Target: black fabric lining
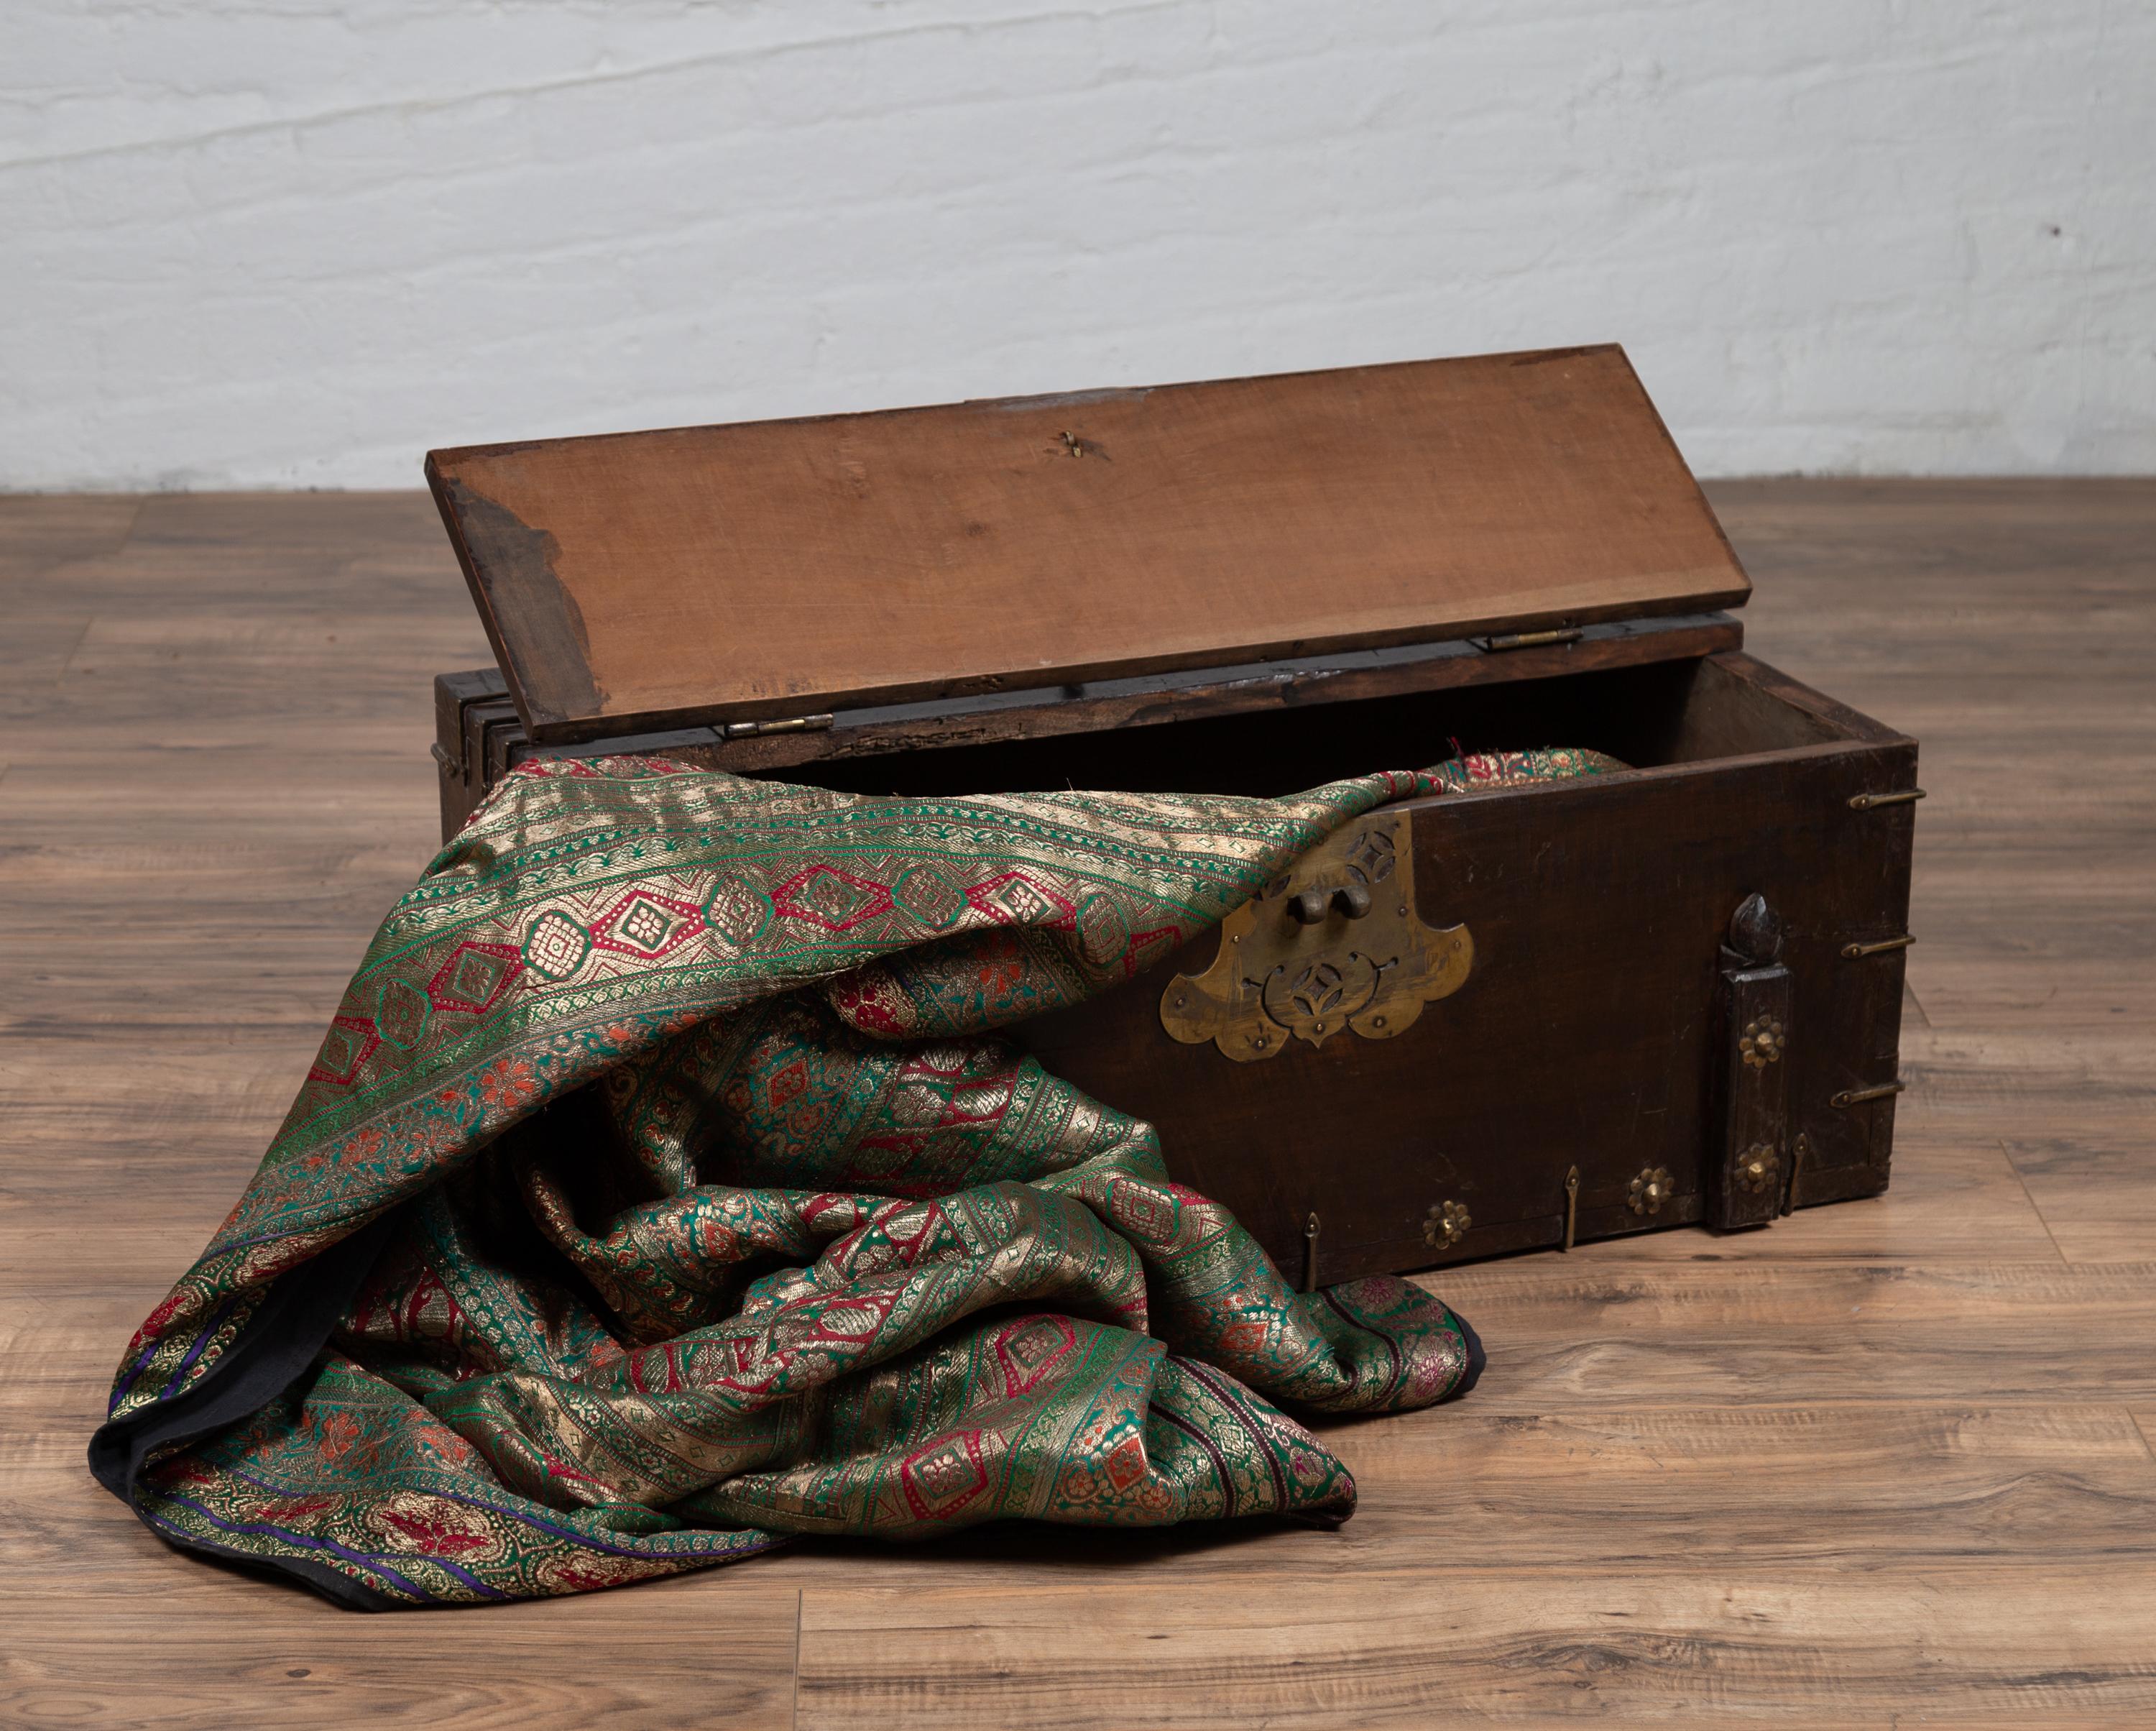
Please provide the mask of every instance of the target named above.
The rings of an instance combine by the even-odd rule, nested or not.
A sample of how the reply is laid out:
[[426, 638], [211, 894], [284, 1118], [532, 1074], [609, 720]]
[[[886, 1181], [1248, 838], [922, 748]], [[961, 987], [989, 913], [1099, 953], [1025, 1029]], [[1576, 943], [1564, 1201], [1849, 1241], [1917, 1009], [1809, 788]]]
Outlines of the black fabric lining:
[[275, 1400], [309, 1369], [343, 1315], [387, 1239], [393, 1215], [387, 1215], [341, 1240], [312, 1261], [280, 1276], [242, 1333], [191, 1388], [99, 1428], [88, 1446], [92, 1474], [166, 1543], [249, 1570], [285, 1574], [344, 1607], [370, 1610], [405, 1607], [410, 1601], [371, 1587], [312, 1559], [264, 1557], [170, 1532], [151, 1519], [142, 1507], [139, 1486], [147, 1461], [155, 1451], [209, 1438]]
[[1462, 1335], [1467, 1351], [1467, 1365], [1460, 1380], [1447, 1399], [1456, 1399], [1467, 1394], [1475, 1387], [1486, 1364], [1486, 1353], [1478, 1334], [1466, 1320], [1455, 1312], [1450, 1312], [1451, 1319]]

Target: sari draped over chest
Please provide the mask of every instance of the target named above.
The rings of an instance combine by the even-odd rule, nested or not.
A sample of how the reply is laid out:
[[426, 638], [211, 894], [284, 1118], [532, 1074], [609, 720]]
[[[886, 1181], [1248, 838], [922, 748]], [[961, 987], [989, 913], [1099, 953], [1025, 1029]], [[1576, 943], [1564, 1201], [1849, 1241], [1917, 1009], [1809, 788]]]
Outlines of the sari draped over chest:
[[1420, 1287], [1389, 1276], [1298, 1293], [1223, 1209], [1170, 1180], [1152, 1130], [1049, 1075], [994, 1030], [1114, 988], [1218, 922], [1336, 827], [1389, 800], [1618, 768], [1589, 752], [1536, 751], [1361, 777], [1285, 799], [1065, 793], [943, 799], [864, 798], [625, 758], [531, 764], [511, 774], [383, 922], [261, 1167], [210, 1245], [128, 1345], [90, 1457], [98, 1477], [173, 1544], [287, 1574], [345, 1604], [372, 1609], [512, 1600], [583, 1591], [743, 1558], [803, 1533], [918, 1537], [994, 1518], [1135, 1527], [1259, 1514], [1344, 1518], [1356, 1494], [1343, 1464], [1285, 1411], [1384, 1413], [1429, 1405], [1470, 1382], [1480, 1360], [1466, 1326]]

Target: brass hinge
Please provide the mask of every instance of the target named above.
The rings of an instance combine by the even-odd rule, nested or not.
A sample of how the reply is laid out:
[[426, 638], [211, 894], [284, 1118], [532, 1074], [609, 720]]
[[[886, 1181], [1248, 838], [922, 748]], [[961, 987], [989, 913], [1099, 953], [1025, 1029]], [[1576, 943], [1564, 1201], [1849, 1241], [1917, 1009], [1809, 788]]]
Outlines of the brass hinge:
[[827, 730], [834, 726], [834, 716], [831, 713], [819, 713], [766, 722], [746, 722], [725, 724], [716, 730], [723, 738], [728, 739]]
[[1916, 942], [1912, 935], [1904, 934], [1895, 937], [1869, 943], [1851, 943], [1842, 947], [1840, 953], [1844, 958], [1854, 959], [1907, 949]]
[[1847, 801], [1851, 809], [1861, 811], [1888, 805], [1912, 803], [1926, 797], [1925, 791], [1918, 787], [1907, 789], [1881, 793], [1865, 793], [1853, 796]]
[[1584, 635], [1581, 628], [1561, 628], [1538, 631], [1471, 638], [1470, 641], [1486, 653], [1570, 644], [1578, 641]]

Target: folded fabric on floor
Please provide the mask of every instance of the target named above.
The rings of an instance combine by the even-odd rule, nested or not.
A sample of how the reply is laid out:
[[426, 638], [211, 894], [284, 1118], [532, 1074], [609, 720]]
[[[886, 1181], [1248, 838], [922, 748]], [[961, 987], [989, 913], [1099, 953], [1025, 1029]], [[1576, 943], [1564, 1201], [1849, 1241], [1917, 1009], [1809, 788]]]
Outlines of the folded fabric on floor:
[[1223, 1209], [1168, 1180], [1153, 1132], [1060, 1081], [989, 1030], [1107, 990], [1211, 927], [1338, 825], [1389, 800], [1621, 768], [1592, 752], [1540, 751], [1462, 758], [1424, 772], [1376, 773], [1283, 799], [1070, 793], [943, 799], [870, 799], [626, 758], [529, 764], [512, 773], [382, 923], [270, 1153], [213, 1241], [130, 1343], [90, 1456], [98, 1477], [174, 1544], [292, 1575], [345, 1604], [368, 1608], [481, 1602], [583, 1591], [742, 1558], [806, 1533], [914, 1538], [996, 1518], [1132, 1527], [1258, 1514], [1344, 1518], [1356, 1494], [1342, 1462], [1272, 1403], [1327, 1414], [1426, 1406], [1471, 1379], [1473, 1337], [1434, 1297], [1394, 1277], [1298, 1294]]

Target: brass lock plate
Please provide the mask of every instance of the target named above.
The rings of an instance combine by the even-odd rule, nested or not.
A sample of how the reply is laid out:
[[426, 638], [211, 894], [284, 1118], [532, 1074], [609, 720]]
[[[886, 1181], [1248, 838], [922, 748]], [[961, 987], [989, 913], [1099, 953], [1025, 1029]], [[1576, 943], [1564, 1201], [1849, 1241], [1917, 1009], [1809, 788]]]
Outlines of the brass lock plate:
[[1288, 873], [1224, 919], [1217, 958], [1202, 975], [1177, 975], [1163, 995], [1159, 1014], [1165, 1030], [1184, 1044], [1213, 1043], [1230, 1060], [1249, 1063], [1275, 1056], [1292, 1037], [1317, 1046], [1344, 1029], [1371, 1040], [1392, 1038], [1412, 1025], [1426, 1005], [1460, 989], [1473, 966], [1473, 940], [1464, 925], [1437, 929], [1424, 924], [1415, 910], [1411, 819], [1403, 814], [1379, 812], [1348, 824], [1299, 860]]

